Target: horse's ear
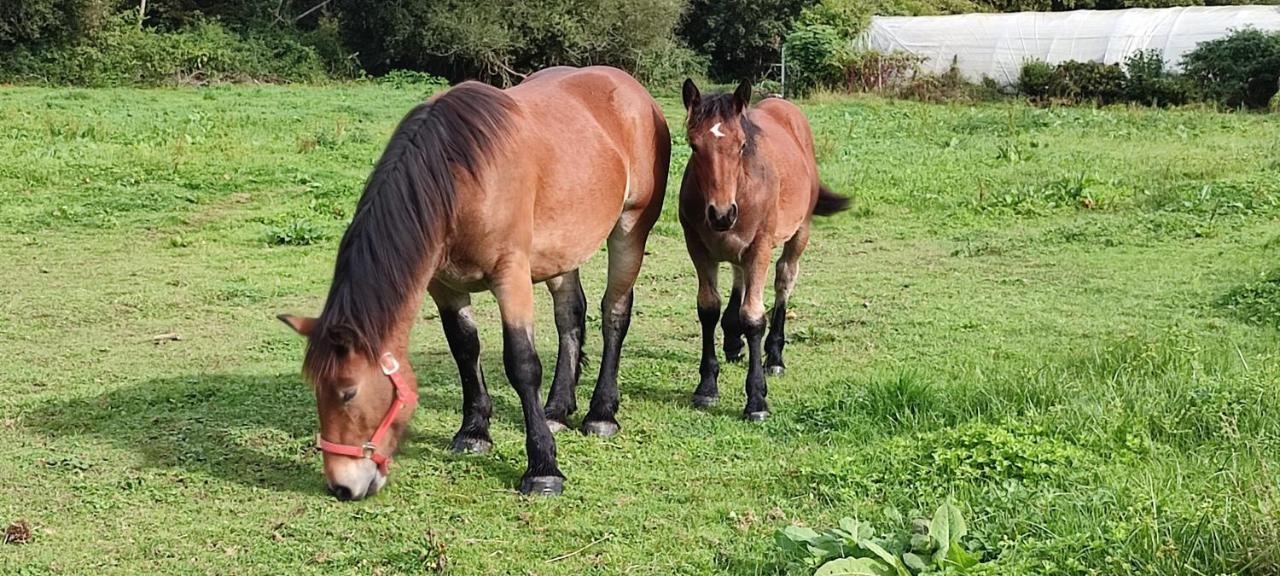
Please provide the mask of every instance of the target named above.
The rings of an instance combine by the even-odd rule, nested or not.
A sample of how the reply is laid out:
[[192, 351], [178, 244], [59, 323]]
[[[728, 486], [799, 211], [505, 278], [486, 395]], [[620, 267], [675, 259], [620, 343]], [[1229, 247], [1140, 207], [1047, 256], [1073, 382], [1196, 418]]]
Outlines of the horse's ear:
[[690, 111], [699, 104], [701, 98], [699, 89], [691, 78], [686, 78], [683, 84], [682, 92], [684, 105], [687, 111]]
[[750, 81], [744, 81], [736, 88], [734, 95], [734, 101], [736, 112], [740, 114], [744, 110], [749, 106], [752, 95], [752, 86]]
[[330, 327], [325, 330], [324, 336], [340, 356], [355, 348], [358, 341], [356, 330], [348, 326], [340, 325]]
[[317, 319], [310, 317], [303, 317], [286, 314], [281, 314], [276, 317], [296, 332], [305, 337], [309, 337], [316, 324]]

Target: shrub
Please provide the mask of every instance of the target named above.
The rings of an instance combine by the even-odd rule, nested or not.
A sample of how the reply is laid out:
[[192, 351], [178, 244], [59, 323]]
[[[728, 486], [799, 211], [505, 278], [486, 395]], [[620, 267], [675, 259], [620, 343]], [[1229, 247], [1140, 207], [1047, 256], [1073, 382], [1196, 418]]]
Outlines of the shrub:
[[1030, 98], [1037, 100], [1043, 100], [1049, 98], [1054, 76], [1056, 69], [1053, 65], [1037, 60], [1032, 60], [1024, 63], [1021, 69], [1018, 85], [1019, 91]]
[[1231, 108], [1244, 107], [1263, 109], [1277, 92], [1280, 75], [1280, 31], [1268, 32], [1248, 28], [1234, 31], [1226, 37], [1201, 43], [1184, 57], [1183, 66], [1186, 74], [1197, 86], [1205, 98]]
[[848, 57], [844, 48], [844, 37], [831, 25], [820, 23], [807, 23], [799, 25], [787, 38], [786, 45], [788, 59], [787, 66], [789, 88], [793, 93], [803, 95], [815, 89], [835, 87], [843, 83], [844, 74]]
[[1033, 100], [1042, 101], [1064, 101], [1069, 103], [1090, 102], [1105, 104], [1124, 100], [1129, 79], [1124, 70], [1119, 65], [1090, 62], [1069, 61], [1054, 65], [1038, 61], [1030, 61], [1023, 64], [1019, 81], [1019, 91]]
[[309, 30], [297, 32], [298, 40], [304, 45], [312, 48], [323, 63], [331, 76], [338, 78], [359, 78], [363, 73], [355, 54], [345, 46], [342, 39], [337, 18], [326, 16], [318, 19], [314, 27]]
[[1102, 104], [1112, 103], [1121, 99], [1124, 94], [1126, 78], [1124, 70], [1118, 64], [1105, 64], [1098, 62], [1067, 61], [1058, 65], [1051, 79], [1049, 91], [1051, 96], [1076, 102], [1091, 101]]
[[701, 78], [706, 76], [709, 65], [707, 58], [682, 44], [674, 38], [660, 43], [641, 53], [632, 73], [642, 83], [651, 90], [677, 92], [684, 79], [690, 77]]
[[1182, 76], [1168, 71], [1165, 60], [1157, 50], [1135, 52], [1125, 59], [1124, 69], [1127, 76], [1124, 91], [1127, 100], [1153, 106], [1162, 105], [1183, 105], [1191, 99], [1191, 87]]
[[875, 51], [859, 51], [849, 56], [844, 66], [844, 85], [850, 91], [877, 92], [892, 91], [903, 87], [918, 74], [923, 57], [903, 52], [886, 53]]

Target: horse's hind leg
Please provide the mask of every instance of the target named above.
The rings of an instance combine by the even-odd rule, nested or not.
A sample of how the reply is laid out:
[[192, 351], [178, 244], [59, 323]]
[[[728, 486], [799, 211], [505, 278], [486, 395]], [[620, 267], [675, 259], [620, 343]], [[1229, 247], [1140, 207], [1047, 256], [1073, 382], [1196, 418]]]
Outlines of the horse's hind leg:
[[775, 301], [768, 334], [765, 343], [765, 351], [766, 355], [765, 368], [769, 374], [778, 375], [785, 371], [785, 364], [783, 358], [783, 349], [785, 345], [785, 326], [789, 296], [793, 290], [798, 273], [798, 261], [806, 246], [809, 238], [809, 227], [807, 223], [802, 225], [795, 234], [784, 246], [783, 252], [776, 265], [775, 272]]
[[546, 282], [553, 298], [555, 319], [559, 340], [559, 348], [554, 377], [545, 408], [547, 422], [553, 433], [568, 428], [568, 417], [577, 410], [575, 391], [580, 375], [582, 365], [585, 360], [582, 351], [585, 326], [586, 298], [580, 284], [579, 271], [575, 270]]
[[741, 317], [741, 309], [743, 300], [744, 276], [742, 269], [733, 265], [733, 286], [721, 324], [724, 335], [723, 347], [726, 361], [732, 363], [741, 360], [744, 347], [744, 332]]
[[438, 308], [447, 341], [458, 368], [463, 390], [463, 419], [461, 427], [453, 439], [451, 449], [456, 452], [487, 452], [492, 446], [489, 430], [491, 411], [491, 400], [486, 388], [479, 360], [480, 344], [477, 328], [473, 318], [469, 294], [450, 290], [438, 285], [431, 285], [429, 291]]
[[534, 319], [532, 285], [530, 281], [530, 269], [526, 259], [517, 262], [511, 261], [492, 278], [491, 289], [498, 301], [503, 323], [503, 355], [505, 371], [520, 400], [525, 428], [528, 465], [519, 490], [524, 494], [559, 494], [563, 489], [563, 475], [557, 467], [555, 440], [548, 426], [539, 396], [539, 391], [542, 375], [542, 367], [534, 345], [533, 331]]

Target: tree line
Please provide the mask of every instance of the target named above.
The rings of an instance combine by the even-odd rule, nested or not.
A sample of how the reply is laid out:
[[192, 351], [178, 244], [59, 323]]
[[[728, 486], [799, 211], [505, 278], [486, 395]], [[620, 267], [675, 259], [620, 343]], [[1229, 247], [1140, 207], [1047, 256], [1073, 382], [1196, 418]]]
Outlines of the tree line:
[[[0, 3], [0, 80], [98, 85], [246, 77], [298, 81], [415, 69], [454, 81], [471, 78], [506, 84], [531, 71], [551, 65], [611, 64], [628, 70], [645, 82], [661, 84], [691, 75], [727, 82], [744, 78], [759, 79], [773, 75], [782, 48], [804, 15], [833, 15], [841, 36], [854, 35], [872, 14], [915, 15], [994, 11], [1098, 9], [1199, 4], [1203, 0], [528, 0], [514, 3], [508, 0], [10, 0]], [[1257, 0], [1225, 0], [1229, 3], [1253, 3]]]

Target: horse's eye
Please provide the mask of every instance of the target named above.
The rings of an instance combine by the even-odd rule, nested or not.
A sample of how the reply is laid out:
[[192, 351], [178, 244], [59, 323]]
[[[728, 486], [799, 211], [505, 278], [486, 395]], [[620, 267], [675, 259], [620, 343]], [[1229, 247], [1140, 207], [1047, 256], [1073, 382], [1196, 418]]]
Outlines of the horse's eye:
[[357, 395], [358, 389], [354, 387], [341, 391], [340, 396], [342, 403], [349, 403]]
[[698, 148], [696, 145], [690, 144], [690, 148], [692, 153], [695, 154], [698, 152]]

